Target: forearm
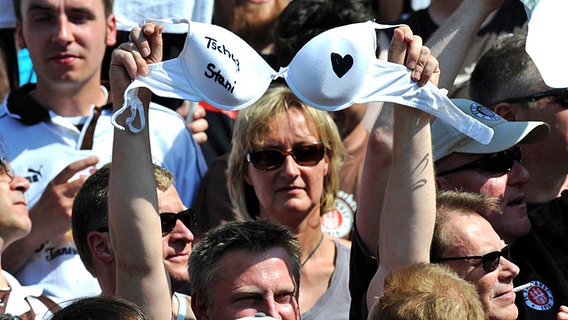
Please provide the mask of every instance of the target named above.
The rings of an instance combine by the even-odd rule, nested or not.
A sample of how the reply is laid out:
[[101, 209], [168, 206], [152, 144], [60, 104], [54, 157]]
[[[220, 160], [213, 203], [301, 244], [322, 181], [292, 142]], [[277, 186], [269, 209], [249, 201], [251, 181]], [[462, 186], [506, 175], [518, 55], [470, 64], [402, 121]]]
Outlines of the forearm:
[[449, 89], [451, 88], [457, 75], [461, 70], [462, 64], [482, 24], [491, 12], [498, 8], [502, 1], [474, 0], [464, 0], [462, 3], [446, 21], [443, 25], [439, 27], [427, 42], [426, 46], [430, 48], [433, 56], [436, 56], [440, 64], [440, 69], [443, 71], [440, 76], [439, 87]]
[[[115, 129], [113, 152], [109, 191], [109, 221], [116, 265], [116, 295], [131, 300], [140, 306], [154, 319], [166, 319], [165, 315], [171, 315], [171, 301], [169, 285], [162, 259], [161, 234], [158, 212], [156, 187], [150, 149], [148, 128], [148, 124], [144, 130], [136, 134], [126, 131]], [[145, 115], [147, 120], [147, 105], [150, 95], [146, 92], [148, 96], [143, 98], [145, 105]]]

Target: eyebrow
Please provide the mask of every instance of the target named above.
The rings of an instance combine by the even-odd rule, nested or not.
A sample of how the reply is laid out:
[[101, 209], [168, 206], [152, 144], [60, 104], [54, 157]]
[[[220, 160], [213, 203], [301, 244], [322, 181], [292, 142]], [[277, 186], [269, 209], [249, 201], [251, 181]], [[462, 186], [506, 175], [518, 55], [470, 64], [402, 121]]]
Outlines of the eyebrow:
[[[35, 3], [31, 3], [26, 13], [29, 14], [29, 13], [33, 13], [35, 11], [42, 11], [57, 12], [60, 10], [54, 6]], [[83, 7], [75, 7], [65, 8], [65, 11], [71, 11], [71, 13], [80, 13], [85, 14], [91, 17], [94, 17], [95, 15], [93, 11], [90, 8], [82, 6]]]

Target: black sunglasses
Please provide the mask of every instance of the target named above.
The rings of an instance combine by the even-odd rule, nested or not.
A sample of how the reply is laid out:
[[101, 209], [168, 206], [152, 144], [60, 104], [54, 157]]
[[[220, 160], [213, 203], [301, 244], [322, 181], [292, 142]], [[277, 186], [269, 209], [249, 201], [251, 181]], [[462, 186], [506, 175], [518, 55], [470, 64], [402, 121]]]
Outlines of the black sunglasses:
[[6, 158], [2, 157], [1, 159], [0, 157], [0, 175], [4, 174], [8, 176], [10, 179], [11, 182], [14, 178], [14, 173]]
[[514, 98], [503, 100], [502, 102], [512, 103], [516, 102], [527, 101], [534, 102], [540, 99], [547, 97], [555, 97], [555, 102], [568, 109], [568, 88], [557, 88], [559, 89], [554, 89], [542, 92], [536, 93], [531, 95]]
[[515, 161], [522, 163], [522, 153], [520, 147], [515, 148], [489, 154], [488, 154], [478, 159], [453, 169], [452, 169], [436, 174], [438, 176], [442, 176], [459, 171], [470, 169], [481, 169], [492, 173], [501, 174], [505, 174], [511, 171]]
[[246, 155], [246, 160], [259, 170], [273, 170], [279, 168], [284, 162], [285, 158], [290, 154], [294, 160], [298, 165], [305, 166], [315, 166], [323, 159], [325, 152], [322, 142], [314, 142], [313, 144], [297, 146], [288, 151], [283, 151], [276, 149], [270, 149], [258, 150], [251, 152]]
[[[186, 227], [191, 228], [196, 226], [195, 212], [191, 207], [178, 213], [166, 212], [160, 213], [159, 215], [161, 223], [162, 236], [169, 234], [175, 227], [177, 220], [180, 220]], [[109, 232], [109, 227], [108, 226], [97, 229], [98, 232]]]
[[507, 244], [501, 251], [497, 251], [491, 252], [481, 256], [474, 256], [452, 257], [445, 257], [436, 259], [431, 262], [438, 262], [456, 260], [463, 260], [476, 259], [481, 260], [482, 265], [485, 272], [489, 273], [495, 271], [499, 265], [501, 256], [510, 261], [510, 249]]

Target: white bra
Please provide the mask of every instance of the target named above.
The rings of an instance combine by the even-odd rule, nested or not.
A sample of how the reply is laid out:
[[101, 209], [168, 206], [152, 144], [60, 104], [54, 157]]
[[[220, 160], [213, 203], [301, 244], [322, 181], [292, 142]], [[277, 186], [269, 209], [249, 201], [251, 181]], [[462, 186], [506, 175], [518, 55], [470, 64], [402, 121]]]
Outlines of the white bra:
[[[422, 87], [410, 78], [411, 71], [404, 66], [377, 59], [375, 55], [376, 49], [376, 29], [392, 28], [396, 26], [383, 25], [370, 21], [342, 26], [325, 31], [305, 44], [287, 67], [281, 67], [278, 72], [271, 68], [263, 58], [243, 40], [228, 30], [215, 25], [193, 22], [183, 19], [151, 20], [169, 23], [187, 23], [189, 30], [183, 50], [177, 58], [149, 65], [149, 75], [134, 80], [124, 92], [125, 104], [113, 117], [113, 124], [120, 129], [125, 129], [116, 120], [130, 105], [131, 115], [124, 121], [132, 132], [139, 132], [145, 125], [141, 103], [137, 96], [137, 88], [144, 87], [161, 96], [194, 101], [204, 101], [216, 107], [226, 110], [238, 110], [248, 107], [260, 98], [274, 79], [283, 77], [293, 92], [308, 105], [327, 111], [341, 110], [352, 105], [377, 101], [392, 102], [423, 110], [443, 120], [463, 133], [486, 145], [494, 134], [491, 129], [467, 115], [454, 105], [443, 90], [430, 83]], [[139, 112], [141, 126], [135, 127], [133, 122]]]

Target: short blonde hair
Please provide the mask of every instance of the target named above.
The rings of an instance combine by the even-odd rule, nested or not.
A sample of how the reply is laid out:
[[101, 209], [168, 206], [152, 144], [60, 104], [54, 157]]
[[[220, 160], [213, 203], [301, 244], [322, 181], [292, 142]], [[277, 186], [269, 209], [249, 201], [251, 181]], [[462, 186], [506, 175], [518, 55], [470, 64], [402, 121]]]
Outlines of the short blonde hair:
[[265, 136], [269, 129], [269, 123], [279, 114], [294, 108], [300, 109], [306, 118], [311, 132], [322, 141], [329, 164], [329, 170], [323, 181], [323, 192], [320, 203], [321, 213], [332, 209], [339, 186], [339, 169], [345, 157], [345, 150], [336, 126], [328, 113], [314, 108], [306, 104], [295, 96], [293, 92], [286, 86], [281, 85], [269, 88], [265, 94], [253, 105], [240, 111], [236, 121], [232, 139], [232, 146], [228, 166], [228, 190], [233, 206], [241, 218], [254, 219], [258, 217], [259, 211], [259, 202], [253, 187], [247, 184], [245, 180], [248, 165], [246, 159], [246, 154], [263, 144]]
[[369, 319], [378, 320], [401, 320], [410, 319], [425, 320], [429, 319], [446, 320], [481, 320], [485, 319], [483, 307], [475, 286], [460, 277], [446, 266], [426, 263], [419, 263], [410, 265], [389, 274], [385, 280], [384, 292], [371, 309]]

